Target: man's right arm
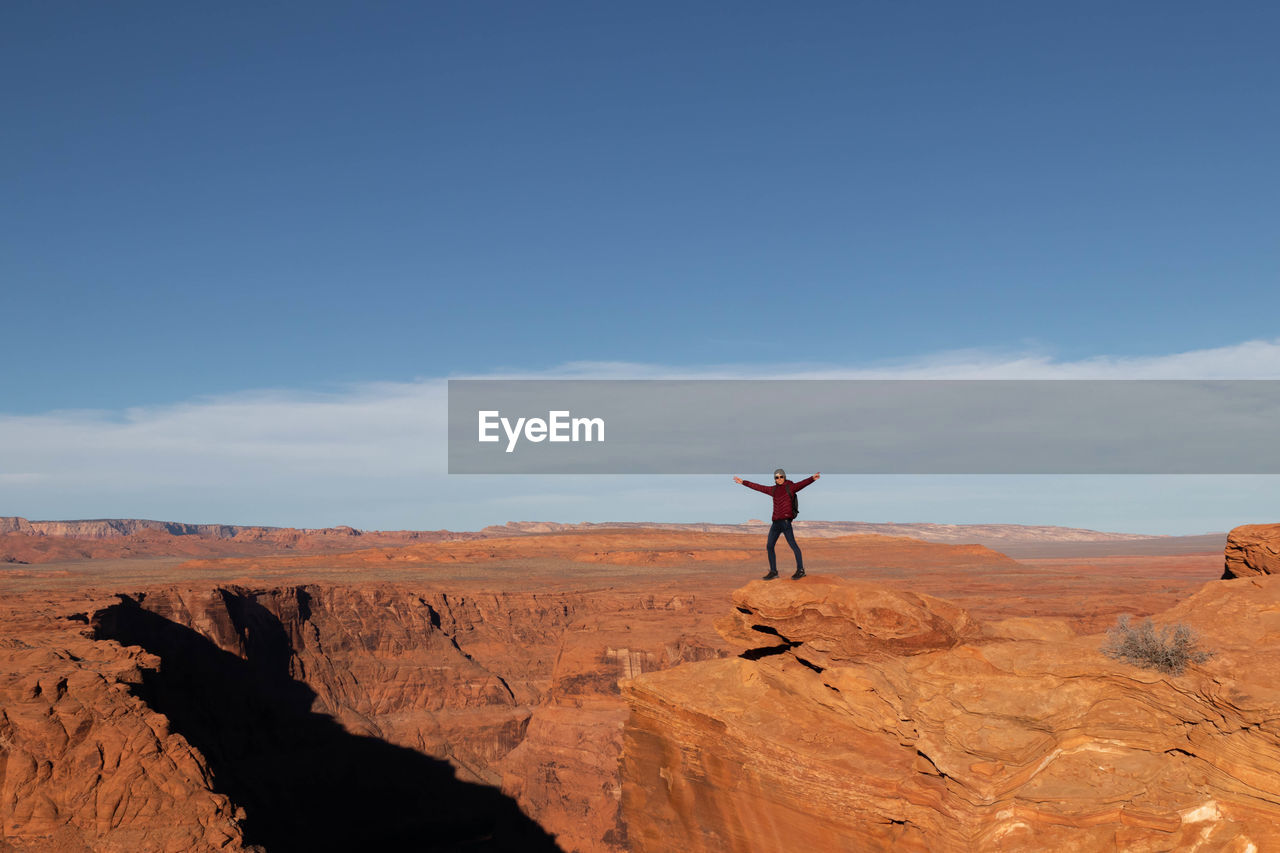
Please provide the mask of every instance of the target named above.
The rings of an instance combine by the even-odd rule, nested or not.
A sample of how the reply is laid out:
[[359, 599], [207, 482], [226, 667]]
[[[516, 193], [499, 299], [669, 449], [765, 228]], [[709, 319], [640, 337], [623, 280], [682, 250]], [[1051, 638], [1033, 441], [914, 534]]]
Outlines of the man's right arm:
[[760, 492], [768, 494], [772, 494], [772, 488], [764, 486], [748, 481], [743, 480], [742, 485], [743, 485]]

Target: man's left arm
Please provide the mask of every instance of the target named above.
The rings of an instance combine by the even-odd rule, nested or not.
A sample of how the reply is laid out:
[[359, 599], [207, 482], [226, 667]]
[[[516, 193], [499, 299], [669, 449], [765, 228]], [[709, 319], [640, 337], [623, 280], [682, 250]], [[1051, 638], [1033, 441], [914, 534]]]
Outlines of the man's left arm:
[[794, 490], [798, 491], [806, 487], [821, 477], [820, 472], [812, 475], [804, 480], [799, 482], [794, 485]]

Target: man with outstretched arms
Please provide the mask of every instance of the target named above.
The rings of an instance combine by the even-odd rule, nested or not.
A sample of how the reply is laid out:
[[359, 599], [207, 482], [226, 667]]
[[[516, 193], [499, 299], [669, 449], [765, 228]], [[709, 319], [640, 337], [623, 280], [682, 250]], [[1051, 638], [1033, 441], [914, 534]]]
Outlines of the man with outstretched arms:
[[774, 471], [774, 486], [766, 486], [743, 480], [739, 477], [735, 476], [733, 481], [773, 497], [773, 507], [772, 522], [766, 547], [770, 565], [770, 572], [762, 579], [771, 580], [779, 576], [776, 567], [775, 543], [780, 535], [784, 535], [796, 557], [796, 570], [791, 579], [799, 579], [805, 576], [801, 552], [795, 540], [791, 522], [798, 514], [795, 493], [809, 485], [821, 477], [819, 472], [795, 484], [786, 479], [785, 471], [780, 468]]

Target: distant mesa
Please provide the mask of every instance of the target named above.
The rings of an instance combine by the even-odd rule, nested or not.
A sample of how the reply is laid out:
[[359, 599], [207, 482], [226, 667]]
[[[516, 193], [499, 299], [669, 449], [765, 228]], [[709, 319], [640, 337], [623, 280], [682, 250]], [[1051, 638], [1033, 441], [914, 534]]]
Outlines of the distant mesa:
[[363, 531], [347, 525], [325, 528], [286, 528], [250, 525], [197, 524], [139, 519], [101, 519], [54, 521], [33, 521], [20, 517], [0, 517], [0, 563], [40, 563], [163, 556], [196, 557], [245, 556], [282, 552], [319, 553], [426, 542], [483, 538], [483, 533], [438, 531]]
[[[247, 534], [268, 534], [278, 531], [294, 529], [255, 525], [198, 524], [142, 519], [100, 519], [45, 521], [31, 521], [22, 517], [0, 517], [0, 534], [17, 533], [85, 539], [109, 539], [153, 531], [175, 536], [192, 536], [215, 539], [227, 539]], [[303, 529], [297, 532], [310, 535], [355, 536], [361, 535], [361, 531], [349, 526], [339, 526], [331, 528]]]
[[[759, 536], [765, 522], [755, 519], [742, 524], [637, 522], [575, 523], [520, 521], [486, 527], [478, 531], [424, 530], [377, 531], [344, 526], [324, 528], [286, 528], [254, 525], [198, 524], [140, 519], [99, 519], [56, 521], [33, 521], [17, 516], [0, 518], [0, 563], [41, 563], [157, 556], [178, 556], [195, 558], [246, 557], [283, 552], [321, 554], [432, 543], [605, 533], [667, 532], [685, 538], [672, 547], [699, 543], [687, 537], [703, 534]], [[1131, 555], [1221, 554], [1226, 538], [1225, 532], [1190, 536], [1150, 536], [1061, 527], [989, 524], [880, 523], [810, 520], [802, 523], [803, 536], [812, 541], [868, 535], [966, 547], [984, 547], [1013, 558]], [[605, 554], [596, 561], [626, 563], [629, 557]], [[757, 538], [749, 542], [750, 551], [759, 551]], [[638, 565], [653, 557], [648, 555], [634, 561]]]
[[218, 524], [190, 524], [140, 519], [102, 519], [51, 521], [33, 521], [20, 517], [0, 517], [0, 534], [17, 533], [87, 539], [104, 539], [130, 535], [145, 531], [159, 531], [173, 535], [193, 535], [214, 538], [230, 538], [238, 532], [248, 528]]

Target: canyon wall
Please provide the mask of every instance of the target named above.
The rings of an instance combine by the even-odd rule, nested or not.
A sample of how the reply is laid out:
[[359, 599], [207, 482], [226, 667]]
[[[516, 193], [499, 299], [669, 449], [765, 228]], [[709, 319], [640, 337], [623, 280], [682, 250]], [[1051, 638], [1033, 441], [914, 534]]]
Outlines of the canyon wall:
[[246, 849], [239, 820], [244, 817], [225, 793], [215, 791], [208, 761], [164, 716], [135, 694], [146, 674], [159, 668], [159, 658], [143, 650], [90, 639], [84, 634], [88, 615], [55, 613], [11, 597], [0, 604], [0, 723], [0, 849], [18, 851], [98, 851], [102, 853], [135, 853], [140, 850], [237, 851]]
[[113, 600], [42, 606], [37, 596], [14, 602], [7, 630], [39, 616], [45, 627], [4, 641], [9, 663], [0, 697], [0, 808], [5, 840], [19, 849], [118, 850], [149, 848], [305, 850], [396, 849], [422, 844], [431, 849], [625, 850], [617, 772], [626, 712], [617, 682], [624, 677], [727, 653], [710, 626], [713, 609], [693, 596], [600, 590], [538, 593], [456, 592], [402, 584], [304, 585], [277, 587], [174, 585], [117, 595]]
[[218, 524], [194, 524], [136, 519], [107, 519], [52, 521], [33, 521], [20, 517], [0, 517], [0, 534], [17, 533], [90, 539], [100, 539], [131, 535], [146, 530], [162, 531], [171, 535], [189, 535], [216, 538], [230, 538], [248, 527]]

